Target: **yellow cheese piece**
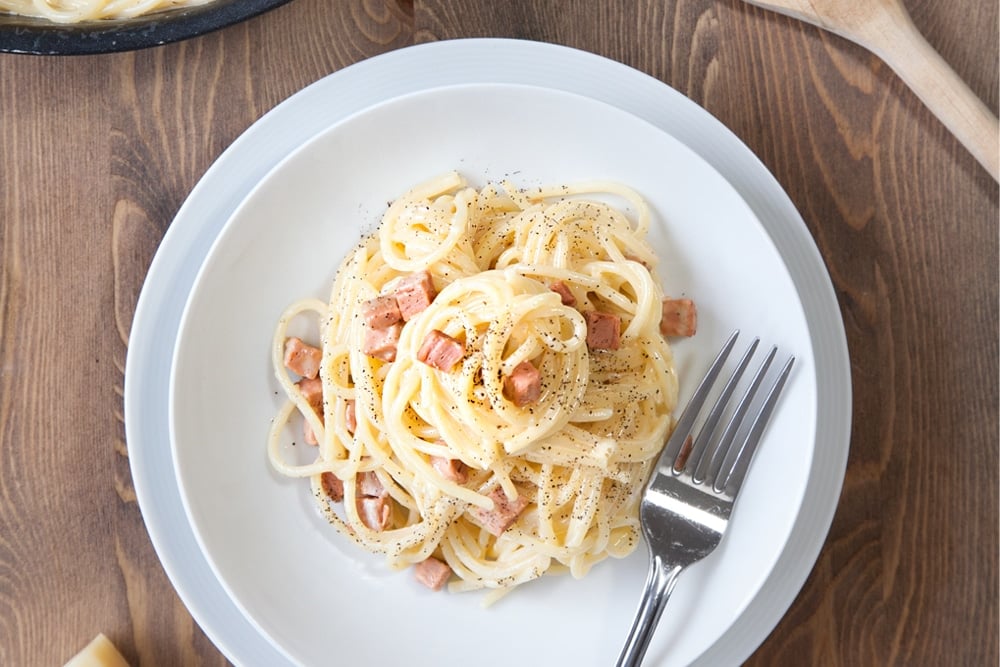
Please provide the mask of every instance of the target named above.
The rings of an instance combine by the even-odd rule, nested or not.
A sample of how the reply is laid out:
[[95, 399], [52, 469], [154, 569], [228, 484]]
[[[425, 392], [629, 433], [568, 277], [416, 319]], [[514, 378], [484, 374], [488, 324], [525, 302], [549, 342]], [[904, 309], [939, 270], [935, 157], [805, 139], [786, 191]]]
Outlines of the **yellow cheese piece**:
[[127, 662], [109, 639], [101, 632], [80, 652], [69, 660], [64, 667], [129, 667]]

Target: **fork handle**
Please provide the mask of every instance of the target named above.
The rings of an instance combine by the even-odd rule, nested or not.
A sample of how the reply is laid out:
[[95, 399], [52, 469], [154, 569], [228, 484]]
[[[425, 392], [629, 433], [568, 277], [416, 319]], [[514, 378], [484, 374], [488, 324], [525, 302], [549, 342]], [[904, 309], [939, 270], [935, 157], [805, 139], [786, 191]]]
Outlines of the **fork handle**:
[[641, 602], [625, 645], [616, 663], [617, 667], [638, 667], [641, 663], [667, 601], [671, 594], [678, 577], [684, 567], [668, 565], [662, 558], [654, 555], [648, 573]]

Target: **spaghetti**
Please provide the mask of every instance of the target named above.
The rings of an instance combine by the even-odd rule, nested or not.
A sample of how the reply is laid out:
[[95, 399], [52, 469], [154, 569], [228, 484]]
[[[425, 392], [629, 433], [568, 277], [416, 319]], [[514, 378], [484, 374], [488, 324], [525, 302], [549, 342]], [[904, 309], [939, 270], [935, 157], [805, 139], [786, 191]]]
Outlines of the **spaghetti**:
[[[638, 500], [652, 464], [670, 430], [677, 389], [671, 350], [660, 329], [663, 294], [651, 268], [657, 261], [645, 238], [651, 217], [644, 201], [630, 189], [609, 183], [521, 190], [505, 182], [474, 189], [453, 171], [414, 188], [390, 205], [376, 234], [365, 239], [340, 265], [328, 300], [305, 299], [291, 305], [281, 316], [272, 343], [272, 365], [288, 399], [272, 423], [268, 448], [271, 465], [283, 475], [309, 478], [320, 510], [338, 531], [369, 551], [385, 555], [391, 567], [437, 571], [432, 588], [450, 578], [449, 590], [494, 589], [493, 597], [545, 573], [568, 572], [579, 578], [603, 558], [627, 556], [638, 544]], [[284, 431], [301, 420], [306, 436], [318, 443], [316, 460], [301, 465], [285, 460]], [[318, 320], [321, 344], [314, 348], [289, 335], [289, 324], [301, 315]], [[625, 201], [634, 220], [600, 198]], [[294, 360], [313, 352], [313, 368], [302, 369]]]

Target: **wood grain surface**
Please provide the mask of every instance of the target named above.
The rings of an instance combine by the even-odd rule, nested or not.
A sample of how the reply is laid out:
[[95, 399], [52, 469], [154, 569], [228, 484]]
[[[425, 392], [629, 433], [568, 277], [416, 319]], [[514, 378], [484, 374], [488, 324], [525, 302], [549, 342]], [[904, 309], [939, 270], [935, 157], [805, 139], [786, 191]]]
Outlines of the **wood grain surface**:
[[[678, 89], [730, 127], [773, 172], [807, 222], [832, 276], [846, 327], [851, 358], [854, 418], [849, 464], [839, 506], [818, 563], [785, 617], [747, 663], [756, 666], [997, 665], [998, 635], [998, 186], [883, 63], [859, 47], [805, 24], [732, 0], [488, 1], [472, 0], [296, 0], [276, 11], [202, 37], [141, 51], [98, 56], [46, 57], [0, 54], [0, 666], [60, 665], [99, 632], [107, 633], [133, 665], [224, 665], [226, 661], [193, 621], [167, 580], [147, 537], [130, 478], [122, 401], [125, 356], [136, 300], [156, 247], [188, 193], [219, 154], [260, 116], [297, 90], [349, 64], [414, 43], [474, 36], [516, 37], [574, 46], [626, 63]], [[905, 3], [920, 31], [996, 114], [998, 102], [998, 3], [994, 0], [910, 0]]]

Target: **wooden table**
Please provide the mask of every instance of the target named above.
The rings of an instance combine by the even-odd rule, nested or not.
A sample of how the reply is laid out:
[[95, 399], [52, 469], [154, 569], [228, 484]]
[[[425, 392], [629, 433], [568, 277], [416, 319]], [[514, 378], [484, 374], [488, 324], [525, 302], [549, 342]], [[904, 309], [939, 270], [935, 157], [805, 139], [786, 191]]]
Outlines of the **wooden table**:
[[[0, 665], [58, 665], [103, 630], [135, 665], [215, 665], [227, 662], [194, 623], [161, 568], [143, 524], [130, 477], [121, 401], [125, 356], [136, 300], [151, 259], [180, 204], [213, 160], [257, 118], [300, 88], [354, 62], [414, 43], [470, 36], [506, 36], [558, 43], [589, 50], [635, 67], [682, 91], [726, 124], [762, 159], [797, 205], [829, 267], [844, 319], [852, 361], [854, 422], [850, 456], [840, 504], [819, 561], [788, 613], [749, 662], [753, 665], [996, 665], [998, 647], [998, 187], [882, 62], [841, 38], [732, 0], [617, 0], [613, 2], [429, 0], [298, 0], [265, 15], [204, 37], [138, 52], [84, 57], [0, 56], [0, 610]], [[906, 1], [920, 30], [995, 113], [998, 95], [998, 4], [993, 0]]]

